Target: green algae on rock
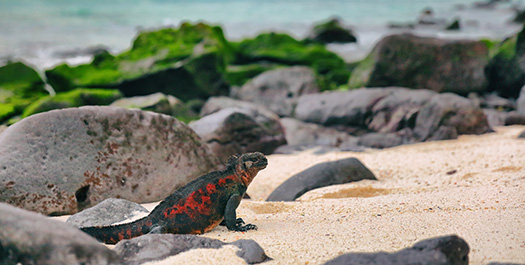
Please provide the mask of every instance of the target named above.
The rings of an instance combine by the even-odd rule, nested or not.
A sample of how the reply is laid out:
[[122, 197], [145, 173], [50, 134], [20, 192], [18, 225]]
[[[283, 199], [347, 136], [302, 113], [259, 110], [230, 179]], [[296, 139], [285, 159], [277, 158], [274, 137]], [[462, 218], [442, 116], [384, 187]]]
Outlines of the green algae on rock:
[[113, 89], [93, 89], [79, 88], [67, 92], [59, 93], [54, 96], [49, 96], [43, 97], [30, 105], [25, 109], [21, 117], [24, 118], [34, 114], [55, 109], [78, 107], [86, 105], [109, 105], [114, 101], [122, 97], [122, 95], [119, 90]]
[[231, 59], [232, 53], [230, 45], [224, 37], [221, 27], [198, 24], [183, 23], [179, 28], [166, 28], [158, 30], [140, 33], [135, 40], [130, 50], [114, 56], [106, 52], [96, 55], [91, 63], [72, 67], [66, 64], [58, 66], [53, 69], [46, 71], [47, 78], [56, 91], [65, 91], [79, 87], [118, 88], [125, 96], [145, 95], [160, 92], [173, 95], [183, 100], [195, 98], [206, 98], [213, 95], [226, 94], [228, 87], [223, 79], [227, 61]]
[[23, 109], [34, 101], [49, 94], [45, 89], [45, 83], [36, 71], [22, 62], [13, 62], [1, 67], [0, 68], [0, 122], [5, 121], [14, 116], [22, 113]]

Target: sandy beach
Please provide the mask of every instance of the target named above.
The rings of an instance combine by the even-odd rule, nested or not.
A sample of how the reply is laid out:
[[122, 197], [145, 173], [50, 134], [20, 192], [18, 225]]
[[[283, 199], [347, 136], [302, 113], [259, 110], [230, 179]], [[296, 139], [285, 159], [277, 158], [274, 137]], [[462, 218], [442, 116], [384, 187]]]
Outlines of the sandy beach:
[[[496, 132], [478, 136], [464, 135], [455, 140], [419, 143], [382, 150], [368, 150], [362, 153], [340, 152], [317, 154], [312, 150], [293, 155], [270, 155], [268, 168], [260, 172], [247, 191], [252, 200], [244, 200], [236, 212], [247, 222], [255, 224], [260, 229], [243, 233], [231, 232], [220, 226], [203, 236], [230, 242], [240, 239], [252, 239], [258, 242], [272, 259], [264, 264], [321, 264], [341, 254], [351, 252], [393, 252], [411, 246], [418, 241], [433, 237], [455, 234], [466, 240], [470, 247], [470, 264], [486, 264], [490, 262], [525, 262], [525, 140], [516, 138], [525, 126], [496, 127]], [[265, 198], [281, 183], [295, 174], [317, 163], [356, 156], [376, 175], [378, 181], [365, 181], [322, 188], [306, 193], [295, 202], [264, 202]], [[218, 250], [208, 249], [192, 250], [165, 260], [146, 264], [244, 264], [243, 260], [235, 255], [235, 247], [228, 246]], [[146, 208], [152, 209], [156, 204], [145, 204]]]

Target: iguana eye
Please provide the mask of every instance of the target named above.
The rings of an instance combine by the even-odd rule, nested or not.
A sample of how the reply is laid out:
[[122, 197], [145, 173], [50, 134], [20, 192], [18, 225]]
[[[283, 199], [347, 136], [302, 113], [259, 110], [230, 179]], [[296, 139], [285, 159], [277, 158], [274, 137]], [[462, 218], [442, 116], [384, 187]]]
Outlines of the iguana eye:
[[247, 161], [245, 162], [244, 163], [246, 168], [250, 168], [253, 164], [255, 162], [251, 161]]

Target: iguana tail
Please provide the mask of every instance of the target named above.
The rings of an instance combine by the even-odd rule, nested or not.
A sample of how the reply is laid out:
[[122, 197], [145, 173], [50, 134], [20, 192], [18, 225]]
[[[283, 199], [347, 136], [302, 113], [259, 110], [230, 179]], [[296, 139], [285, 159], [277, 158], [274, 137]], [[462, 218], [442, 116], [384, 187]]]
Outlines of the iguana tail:
[[85, 227], [79, 228], [84, 232], [95, 238], [99, 241], [108, 244], [115, 244], [121, 240], [133, 238], [141, 235], [149, 233], [152, 229], [152, 223], [147, 217], [143, 218], [130, 223], [126, 223], [117, 225], [107, 226], [101, 226]]

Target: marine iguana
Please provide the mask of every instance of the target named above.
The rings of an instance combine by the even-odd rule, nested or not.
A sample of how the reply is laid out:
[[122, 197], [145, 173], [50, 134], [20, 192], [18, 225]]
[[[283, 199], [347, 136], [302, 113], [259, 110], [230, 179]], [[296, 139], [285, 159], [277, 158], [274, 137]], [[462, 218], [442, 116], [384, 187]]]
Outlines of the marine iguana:
[[256, 152], [230, 157], [227, 168], [223, 171], [214, 171], [200, 177], [180, 188], [166, 198], [145, 217], [129, 223], [109, 226], [102, 226], [84, 227], [80, 229], [103, 243], [114, 244], [121, 240], [128, 239], [149, 233], [199, 234], [209, 231], [218, 225], [224, 220], [225, 224], [229, 230], [242, 231], [257, 229], [256, 225], [250, 224], [244, 225], [244, 221], [240, 218], [236, 218], [236, 210], [249, 185], [258, 172], [267, 167], [267, 160], [263, 154]]

